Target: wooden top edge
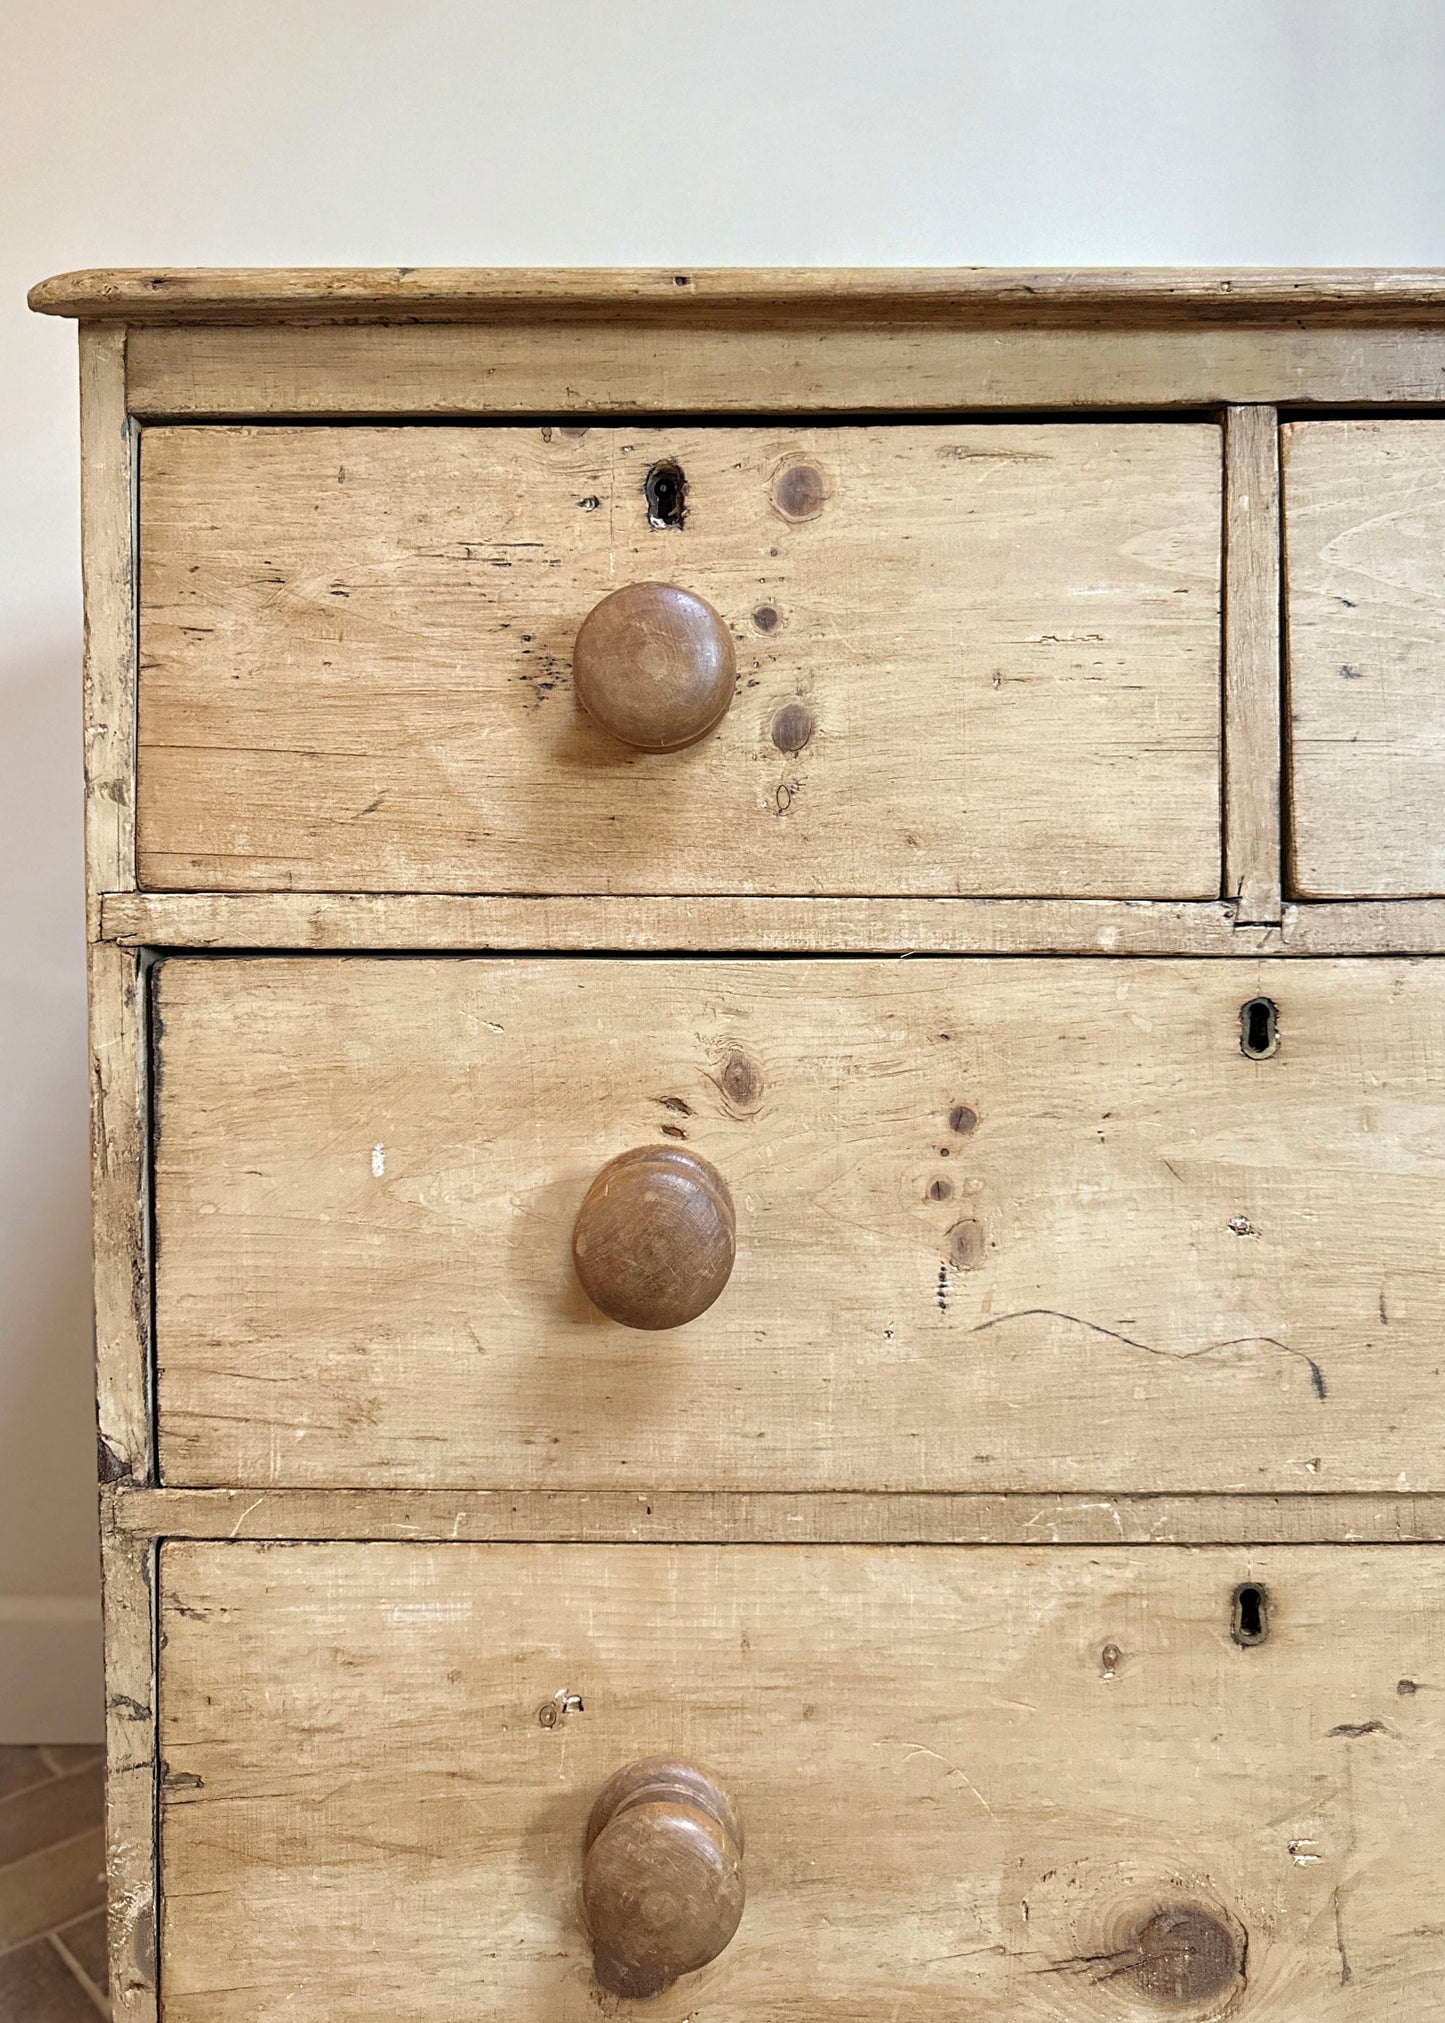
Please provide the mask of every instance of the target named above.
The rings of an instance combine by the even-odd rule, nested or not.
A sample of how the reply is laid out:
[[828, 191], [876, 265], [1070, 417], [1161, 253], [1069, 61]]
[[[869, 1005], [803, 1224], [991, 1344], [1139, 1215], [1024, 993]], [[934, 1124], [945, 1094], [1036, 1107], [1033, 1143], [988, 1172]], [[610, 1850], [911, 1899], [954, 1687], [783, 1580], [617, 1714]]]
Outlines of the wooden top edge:
[[708, 317], [746, 314], [825, 318], [851, 315], [1141, 322], [1160, 319], [1285, 318], [1379, 322], [1445, 315], [1445, 270], [1118, 269], [1042, 270], [975, 268], [668, 268], [377, 268], [95, 269], [57, 275], [34, 286], [29, 307], [43, 314], [133, 322], [457, 318], [598, 313]]

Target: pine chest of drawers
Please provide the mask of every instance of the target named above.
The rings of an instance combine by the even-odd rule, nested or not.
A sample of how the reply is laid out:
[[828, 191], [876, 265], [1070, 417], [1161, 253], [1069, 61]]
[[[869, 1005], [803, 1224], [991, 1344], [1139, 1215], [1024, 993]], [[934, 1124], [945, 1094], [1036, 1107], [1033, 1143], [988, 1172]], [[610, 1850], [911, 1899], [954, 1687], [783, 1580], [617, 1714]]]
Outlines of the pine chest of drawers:
[[127, 2023], [565, 2023], [605, 2013], [675, 2023], [1431, 2019], [1445, 2003], [1445, 420], [1445, 276], [388, 272], [84, 274], [42, 284], [35, 307], [82, 318], [88, 828], [100, 1446], [107, 1619], [113, 1993]]

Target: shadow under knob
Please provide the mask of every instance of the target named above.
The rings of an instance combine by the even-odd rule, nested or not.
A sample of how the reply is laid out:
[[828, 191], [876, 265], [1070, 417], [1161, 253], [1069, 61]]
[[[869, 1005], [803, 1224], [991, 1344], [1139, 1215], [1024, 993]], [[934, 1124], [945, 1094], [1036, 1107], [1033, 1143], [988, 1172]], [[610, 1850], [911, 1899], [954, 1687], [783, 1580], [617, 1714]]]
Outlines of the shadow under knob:
[[609, 1780], [593, 1807], [586, 1832], [582, 1900], [598, 1981], [611, 1993], [636, 1999], [653, 1995], [717, 1957], [734, 1937], [744, 1911], [743, 1834], [728, 1799], [708, 1772], [690, 1763], [658, 1758], [632, 1762]]
[[574, 644], [573, 673], [577, 700], [593, 719], [622, 743], [644, 752], [665, 753], [691, 746], [712, 731], [726, 713], [734, 695], [735, 657], [732, 636], [718, 614], [705, 600], [673, 585], [641, 582], [606, 596], [585, 618]]
[[651, 1145], [621, 1153], [600, 1170], [585, 1195], [573, 1231], [573, 1258], [579, 1281], [593, 1305], [614, 1321], [638, 1329], [661, 1330], [681, 1326], [703, 1313], [721, 1294], [731, 1274], [736, 1254], [735, 1210], [726, 1181], [708, 1161], [680, 1147]]

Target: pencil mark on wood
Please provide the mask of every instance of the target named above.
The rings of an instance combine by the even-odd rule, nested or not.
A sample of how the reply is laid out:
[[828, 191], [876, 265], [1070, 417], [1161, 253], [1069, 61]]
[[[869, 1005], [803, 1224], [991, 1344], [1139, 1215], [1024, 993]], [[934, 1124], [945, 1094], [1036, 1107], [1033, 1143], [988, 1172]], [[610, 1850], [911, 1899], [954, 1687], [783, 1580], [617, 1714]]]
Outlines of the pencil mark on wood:
[[1090, 1320], [1056, 1309], [1040, 1307], [1024, 1309], [992, 1317], [976, 1324], [972, 1332], [984, 1332], [1003, 1325], [1033, 1318], [1055, 1319], [1120, 1343], [1127, 1347], [1174, 1362], [1187, 1362], [1220, 1354], [1229, 1349], [1254, 1345], [1267, 1346], [1300, 1360], [1307, 1366], [1315, 1396], [1322, 1402], [1328, 1397], [1326, 1381], [1320, 1366], [1305, 1352], [1275, 1337], [1266, 1335], [1248, 1335], [1176, 1350], [1165, 1349]]

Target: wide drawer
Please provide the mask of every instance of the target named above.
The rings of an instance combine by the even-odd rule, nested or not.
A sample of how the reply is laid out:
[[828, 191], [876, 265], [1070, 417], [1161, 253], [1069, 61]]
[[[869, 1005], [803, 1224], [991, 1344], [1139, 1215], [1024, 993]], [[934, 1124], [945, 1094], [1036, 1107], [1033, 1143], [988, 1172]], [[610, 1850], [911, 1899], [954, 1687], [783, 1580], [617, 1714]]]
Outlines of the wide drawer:
[[[1134, 895], [1219, 896], [1221, 445], [1214, 424], [1062, 423], [872, 427], [162, 427], [146, 430], [141, 452], [138, 842], [140, 882], [149, 887], [649, 893]], [[642, 755], [613, 740], [577, 707], [571, 678], [574, 638], [591, 607], [620, 586], [662, 580], [708, 600], [734, 640], [736, 697], [718, 729], [687, 751]]]
[[[1147, 2016], [1361, 2023], [1438, 2015], [1445, 1943], [1435, 1906], [1445, 1809], [1445, 1560], [1437, 1548], [1026, 1549], [170, 1543], [162, 1548], [160, 1670], [162, 1975], [167, 2023], [474, 2023], [569, 2023], [605, 2013], [736, 2023], [825, 2018], [841, 2023], [1109, 2023]], [[643, 2005], [601, 1993], [579, 1907], [589, 1809], [615, 1771], [657, 1755], [704, 1767], [733, 1804], [746, 1905], [730, 1945]]]
[[[155, 1329], [160, 1460], [169, 1484], [938, 1489], [1445, 1489], [1439, 1343], [1445, 1335], [1445, 966], [1432, 961], [404, 959], [279, 957], [165, 960], [155, 988]], [[574, 1222], [599, 1168], [644, 1145], [708, 1161], [735, 1204], [736, 1262], [720, 1297], [689, 1324], [651, 1333], [604, 1318], [582, 1293], [570, 1254]]]
[[1294, 884], [1310, 898], [1445, 894], [1445, 474], [1445, 422], [1413, 419], [1297, 423], [1283, 430]]

